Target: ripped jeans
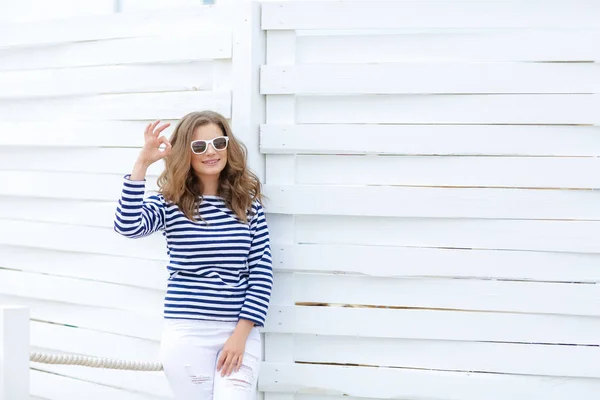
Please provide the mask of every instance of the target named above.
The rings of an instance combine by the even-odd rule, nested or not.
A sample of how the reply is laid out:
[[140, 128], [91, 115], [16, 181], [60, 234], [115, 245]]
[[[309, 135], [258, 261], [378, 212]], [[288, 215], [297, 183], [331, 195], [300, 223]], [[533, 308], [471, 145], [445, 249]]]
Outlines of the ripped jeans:
[[260, 334], [257, 328], [253, 328], [247, 340], [242, 366], [237, 372], [232, 372], [229, 376], [221, 377], [221, 373], [216, 371], [216, 364], [222, 347], [238, 323], [215, 321], [165, 319], [160, 351], [160, 358], [163, 365], [165, 374], [170, 385], [176, 400], [255, 400], [257, 383], [261, 354], [261, 341]]

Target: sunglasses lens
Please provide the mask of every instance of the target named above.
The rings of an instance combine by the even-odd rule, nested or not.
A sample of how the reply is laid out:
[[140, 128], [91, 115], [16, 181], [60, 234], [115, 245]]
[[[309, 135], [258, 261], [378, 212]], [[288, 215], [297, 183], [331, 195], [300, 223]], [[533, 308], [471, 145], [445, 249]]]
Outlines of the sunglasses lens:
[[224, 137], [221, 137], [214, 139], [213, 143], [216, 150], [224, 150], [227, 146], [227, 139]]
[[207, 145], [208, 144], [204, 141], [196, 141], [192, 142], [192, 151], [195, 153], [203, 153], [205, 150], [206, 152]]

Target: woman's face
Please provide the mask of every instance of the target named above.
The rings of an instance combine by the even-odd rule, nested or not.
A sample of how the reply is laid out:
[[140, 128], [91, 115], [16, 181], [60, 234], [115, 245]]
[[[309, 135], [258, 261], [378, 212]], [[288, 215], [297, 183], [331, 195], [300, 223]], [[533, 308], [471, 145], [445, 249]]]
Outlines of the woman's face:
[[[191, 165], [196, 174], [200, 177], [218, 177], [221, 172], [225, 167], [227, 163], [227, 149], [222, 149], [223, 141], [228, 139], [217, 139], [216, 143], [197, 143], [194, 147], [198, 153], [205, 149], [205, 152], [201, 154], [196, 154], [192, 151], [191, 160]], [[211, 123], [197, 127], [192, 136], [192, 143], [196, 141], [209, 141], [216, 138], [224, 137], [225, 135], [217, 125]], [[215, 147], [220, 148], [222, 150], [216, 150]]]

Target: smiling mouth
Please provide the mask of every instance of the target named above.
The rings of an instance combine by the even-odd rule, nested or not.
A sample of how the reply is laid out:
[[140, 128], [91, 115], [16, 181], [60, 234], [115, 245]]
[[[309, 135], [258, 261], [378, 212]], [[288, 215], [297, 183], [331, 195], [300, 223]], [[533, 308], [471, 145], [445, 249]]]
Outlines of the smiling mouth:
[[214, 159], [216, 160], [212, 160], [202, 161], [203, 164], [208, 165], [213, 165], [217, 164], [220, 160], [221, 159]]

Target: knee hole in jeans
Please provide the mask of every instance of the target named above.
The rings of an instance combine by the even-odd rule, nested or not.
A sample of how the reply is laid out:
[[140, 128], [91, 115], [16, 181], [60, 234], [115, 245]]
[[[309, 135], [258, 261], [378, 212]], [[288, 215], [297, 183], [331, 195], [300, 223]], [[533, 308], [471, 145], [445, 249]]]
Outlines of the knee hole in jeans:
[[208, 375], [204, 375], [195, 373], [190, 365], [185, 365], [185, 369], [192, 384], [197, 385], [206, 385], [210, 387], [212, 387], [213, 383], [212, 381], [212, 377]]
[[254, 375], [254, 369], [250, 366], [243, 364], [242, 365], [239, 370], [234, 374], [228, 376], [224, 378], [228, 386], [234, 388], [249, 391], [253, 389]]

